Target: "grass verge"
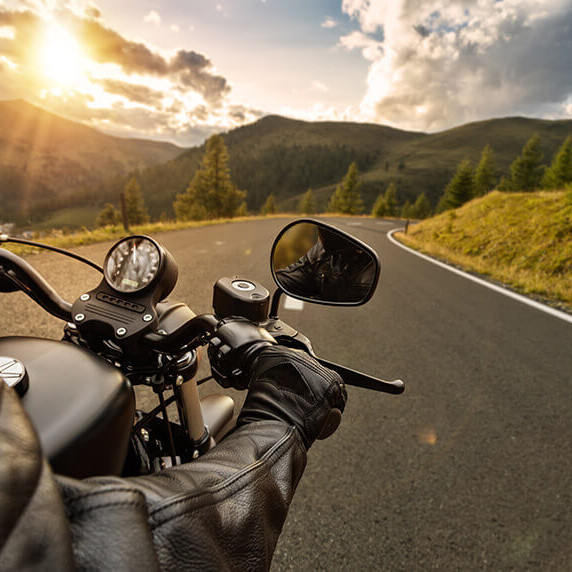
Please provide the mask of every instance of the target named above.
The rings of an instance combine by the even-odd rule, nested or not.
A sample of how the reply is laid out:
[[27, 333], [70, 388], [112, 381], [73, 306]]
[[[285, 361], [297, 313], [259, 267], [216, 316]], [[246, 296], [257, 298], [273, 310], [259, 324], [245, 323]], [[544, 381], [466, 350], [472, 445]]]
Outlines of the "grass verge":
[[520, 292], [541, 299], [565, 310], [572, 311], [572, 192], [503, 193], [495, 191], [482, 198], [473, 200], [454, 211], [449, 211], [410, 227], [409, 234], [397, 233], [396, 237], [406, 245], [432, 256], [503, 283]]
[[[118, 240], [130, 234], [151, 234], [235, 222], [262, 220], [268, 218], [317, 218], [348, 215], [337, 213], [326, 213], [307, 215], [296, 213], [277, 213], [273, 215], [256, 215], [244, 217], [195, 221], [175, 221], [150, 223], [131, 227], [130, 232], [126, 233], [122, 226], [110, 226], [93, 229], [84, 228], [83, 231], [68, 233], [55, 229], [32, 240], [61, 248], [71, 248], [79, 246]], [[41, 252], [38, 248], [15, 244], [0, 242], [0, 246], [20, 255], [34, 254]], [[354, 215], [354, 218], [372, 218], [368, 215]]]
[[[292, 216], [300, 216], [286, 213], [281, 213], [276, 215], [262, 216], [252, 216], [237, 218], [218, 219], [199, 221], [174, 221], [149, 223], [144, 225], [132, 226], [129, 233], [125, 232], [122, 226], [110, 226], [98, 228], [92, 230], [85, 228], [79, 232], [67, 234], [54, 229], [51, 233], [32, 240], [61, 248], [67, 248], [109, 241], [114, 241], [132, 234], [144, 234], [148, 235], [162, 232], [166, 232], [234, 222], [259, 220], [272, 217], [280, 218]], [[20, 255], [26, 255], [42, 252], [38, 248], [15, 244], [0, 242], [0, 246]]]

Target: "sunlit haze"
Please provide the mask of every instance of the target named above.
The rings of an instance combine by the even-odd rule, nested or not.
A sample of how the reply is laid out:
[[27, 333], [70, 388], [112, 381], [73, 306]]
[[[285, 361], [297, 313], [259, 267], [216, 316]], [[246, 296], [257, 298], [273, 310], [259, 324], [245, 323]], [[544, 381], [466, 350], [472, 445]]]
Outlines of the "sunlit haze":
[[572, 118], [572, 6], [569, 0], [423, 0], [413, 3], [403, 0], [183, 0], [150, 1], [0, 0], [0, 99], [22, 98], [53, 112], [114, 134], [168, 140], [183, 145], [200, 144], [208, 134], [249, 123], [269, 113], [310, 120], [342, 120], [381, 123], [404, 129], [435, 131], [476, 120], [511, 115], [557, 118]]

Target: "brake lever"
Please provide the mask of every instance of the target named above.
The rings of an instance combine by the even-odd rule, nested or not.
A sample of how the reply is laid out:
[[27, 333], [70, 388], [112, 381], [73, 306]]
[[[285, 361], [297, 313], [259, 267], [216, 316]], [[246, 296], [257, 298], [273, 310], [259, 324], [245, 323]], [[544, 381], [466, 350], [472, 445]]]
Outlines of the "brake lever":
[[317, 356], [313, 348], [310, 340], [304, 335], [292, 328], [287, 324], [278, 319], [271, 319], [261, 325], [281, 344], [306, 351], [322, 365], [337, 372], [342, 378], [347, 385], [398, 395], [404, 392], [405, 386], [402, 380], [387, 381], [379, 379], [324, 359]]
[[322, 365], [337, 372], [342, 378], [347, 385], [393, 394], [402, 394], [405, 388], [404, 382], [401, 380], [388, 381], [379, 379], [351, 369], [318, 357], [315, 359]]

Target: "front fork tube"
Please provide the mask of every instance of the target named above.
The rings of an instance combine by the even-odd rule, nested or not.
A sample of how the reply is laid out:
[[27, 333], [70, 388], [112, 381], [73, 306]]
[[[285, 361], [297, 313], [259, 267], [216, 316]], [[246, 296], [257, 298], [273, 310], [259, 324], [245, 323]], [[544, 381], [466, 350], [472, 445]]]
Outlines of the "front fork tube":
[[231, 397], [224, 395], [209, 395], [200, 400], [197, 383], [194, 378], [182, 383], [177, 379], [177, 385], [180, 395], [185, 419], [185, 423], [193, 452], [193, 458], [196, 458], [211, 448], [231, 429], [234, 412], [234, 401]]
[[184, 383], [180, 377], [177, 381], [177, 386], [181, 396], [182, 407], [185, 417], [185, 424], [190, 441], [193, 449], [193, 458], [195, 458], [209, 449], [210, 435], [209, 428], [205, 425], [196, 380], [190, 379]]

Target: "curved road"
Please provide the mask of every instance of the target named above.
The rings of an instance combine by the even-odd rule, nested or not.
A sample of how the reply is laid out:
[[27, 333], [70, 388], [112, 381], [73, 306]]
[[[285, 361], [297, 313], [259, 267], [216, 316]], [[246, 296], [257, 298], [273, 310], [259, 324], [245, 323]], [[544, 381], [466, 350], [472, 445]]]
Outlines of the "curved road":
[[[400, 397], [349, 387], [349, 400], [342, 426], [331, 439], [315, 444], [275, 555], [273, 569], [319, 570], [504, 569], [531, 569], [563, 570], [572, 568], [572, 391], [572, 328], [570, 324], [487, 289], [406, 252], [389, 242], [386, 235], [395, 223], [365, 219], [331, 219], [335, 223], [372, 245], [379, 253], [384, 265], [378, 292], [367, 306], [352, 309], [305, 306], [305, 311], [283, 310], [282, 318], [309, 336], [322, 356], [380, 377], [405, 379], [408, 388]], [[184, 299], [198, 312], [210, 309], [213, 282], [222, 275], [240, 274], [271, 285], [268, 258], [272, 239], [287, 219], [267, 219], [157, 235], [179, 262], [180, 278], [173, 299]], [[61, 327], [20, 294], [2, 295], [0, 335], [19, 333], [58, 337]], [[33, 257], [32, 262], [70, 300], [99, 281], [95, 272], [50, 254]], [[109, 245], [94, 245], [77, 250], [101, 262]]]

